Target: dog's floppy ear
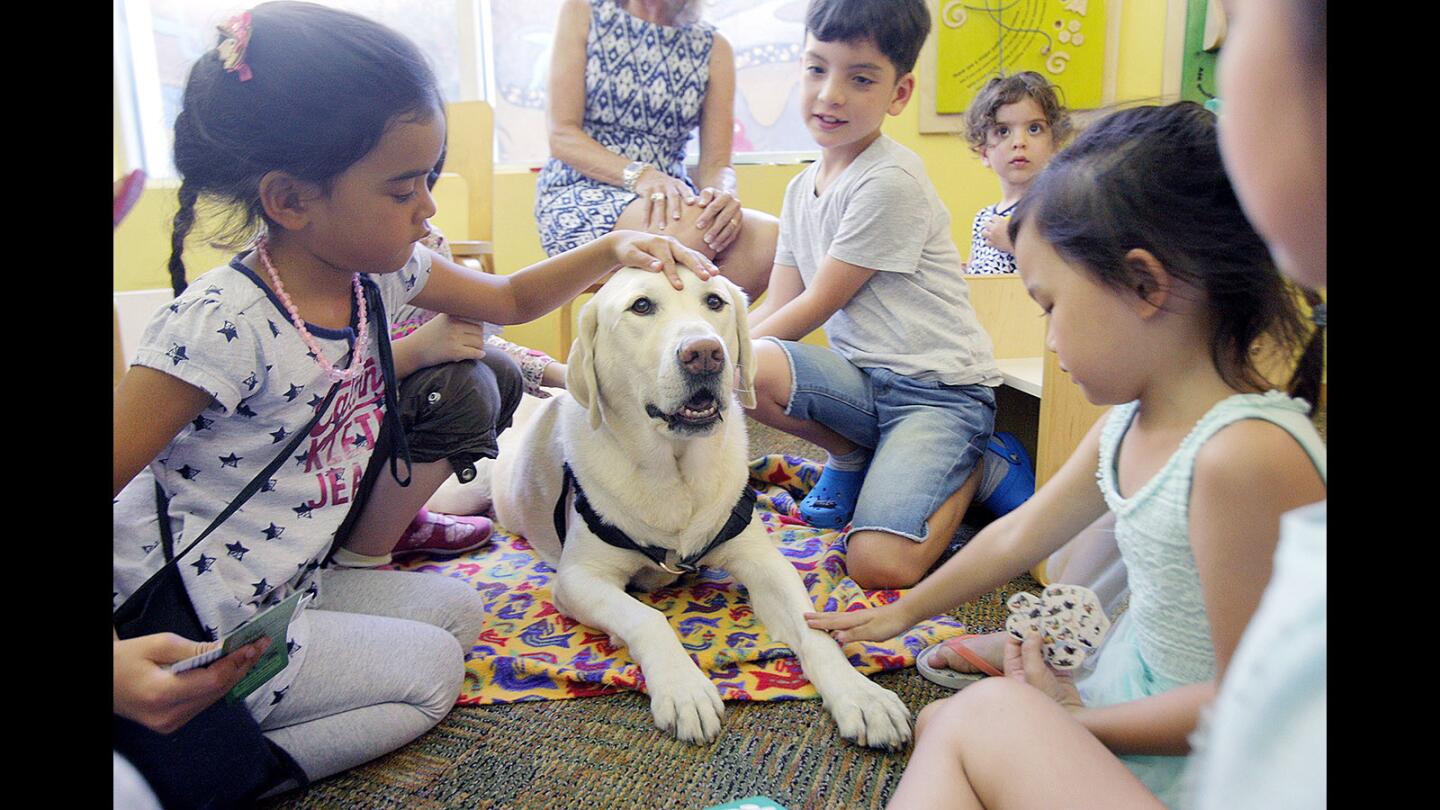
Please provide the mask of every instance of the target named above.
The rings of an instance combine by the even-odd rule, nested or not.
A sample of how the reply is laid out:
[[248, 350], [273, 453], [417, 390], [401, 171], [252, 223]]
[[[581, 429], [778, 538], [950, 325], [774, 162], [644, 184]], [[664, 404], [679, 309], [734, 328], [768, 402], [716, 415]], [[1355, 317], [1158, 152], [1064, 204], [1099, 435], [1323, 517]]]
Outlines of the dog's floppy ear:
[[749, 301], [743, 289], [727, 279], [724, 279], [734, 311], [735, 329], [738, 344], [737, 349], [737, 360], [738, 392], [742, 407], [749, 409], [756, 407], [756, 398], [754, 388], [756, 370], [753, 347], [750, 337], [748, 314]]
[[593, 298], [581, 308], [578, 333], [571, 347], [565, 378], [567, 390], [577, 403], [588, 409], [590, 427], [597, 430], [601, 424], [600, 396], [594, 356], [595, 341], [598, 329], [598, 308]]

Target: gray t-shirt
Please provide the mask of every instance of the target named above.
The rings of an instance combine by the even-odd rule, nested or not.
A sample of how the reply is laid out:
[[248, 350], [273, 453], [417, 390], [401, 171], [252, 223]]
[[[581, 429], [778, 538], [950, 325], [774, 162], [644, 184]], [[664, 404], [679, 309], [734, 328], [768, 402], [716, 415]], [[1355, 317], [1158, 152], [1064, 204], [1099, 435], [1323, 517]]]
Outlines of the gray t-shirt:
[[878, 271], [824, 326], [830, 343], [859, 368], [879, 367], [915, 379], [955, 385], [980, 384], [996, 387], [1004, 381], [993, 359], [992, 342], [979, 323], [969, 299], [959, 254], [950, 236], [950, 219], [917, 155], [883, 134], [840, 173], [818, 197], [814, 192], [818, 163], [810, 165], [789, 183], [783, 205], [775, 263], [796, 267], [808, 287], [826, 256]]

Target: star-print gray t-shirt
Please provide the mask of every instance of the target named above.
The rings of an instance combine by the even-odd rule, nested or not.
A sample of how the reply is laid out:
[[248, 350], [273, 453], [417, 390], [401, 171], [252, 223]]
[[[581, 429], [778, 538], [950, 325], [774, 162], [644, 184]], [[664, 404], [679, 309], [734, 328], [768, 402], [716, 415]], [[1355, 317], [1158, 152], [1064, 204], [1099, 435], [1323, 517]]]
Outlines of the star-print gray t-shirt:
[[[280, 302], [255, 274], [253, 252], [204, 274], [150, 320], [133, 362], [172, 375], [211, 394], [213, 401], [122, 490], [114, 505], [113, 610], [163, 565], [155, 495], [156, 481], [170, 498], [168, 513], [177, 554], [307, 425], [331, 386]], [[310, 435], [251, 499], [182, 559], [179, 568], [205, 632], [214, 640], [298, 590], [318, 590], [314, 574], [346, 514], [370, 457], [384, 414], [384, 382], [378, 359], [378, 337], [387, 329], [371, 316], [368, 345], [360, 360], [364, 371], [343, 384]], [[396, 312], [425, 286], [430, 270], [430, 251], [418, 247], [399, 272], [369, 277], [378, 284], [387, 313]], [[304, 659], [307, 624], [303, 611], [291, 625], [289, 666], [246, 700], [258, 721], [281, 701]], [[306, 324], [325, 356], [338, 368], [348, 368], [359, 322], [352, 306], [351, 327], [337, 330]]]

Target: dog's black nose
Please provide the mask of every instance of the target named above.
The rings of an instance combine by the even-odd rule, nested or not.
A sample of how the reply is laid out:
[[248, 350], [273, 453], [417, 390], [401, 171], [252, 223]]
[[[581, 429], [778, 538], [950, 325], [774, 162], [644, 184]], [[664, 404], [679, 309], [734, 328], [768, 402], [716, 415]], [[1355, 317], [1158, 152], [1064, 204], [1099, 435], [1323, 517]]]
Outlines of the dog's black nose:
[[677, 352], [677, 359], [689, 374], [715, 373], [723, 369], [725, 359], [724, 348], [718, 339], [711, 338], [696, 338], [683, 341]]

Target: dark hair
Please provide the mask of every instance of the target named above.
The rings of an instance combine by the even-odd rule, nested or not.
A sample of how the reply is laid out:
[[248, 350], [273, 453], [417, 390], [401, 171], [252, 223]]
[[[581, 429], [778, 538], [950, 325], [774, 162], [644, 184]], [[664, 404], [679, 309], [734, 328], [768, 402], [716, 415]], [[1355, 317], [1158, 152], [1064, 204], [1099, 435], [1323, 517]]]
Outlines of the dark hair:
[[364, 17], [306, 2], [268, 2], [251, 9], [250, 38], [242, 60], [252, 71], [248, 81], [225, 69], [217, 47], [227, 37], [219, 34], [216, 48], [204, 53], [190, 70], [174, 132], [174, 164], [181, 177], [180, 208], [174, 220], [169, 272], [177, 296], [186, 285], [182, 251], [201, 197], [210, 198], [232, 215], [220, 230], [232, 245], [253, 235], [261, 223], [270, 224], [259, 198], [259, 181], [270, 171], [283, 171], [328, 190], [336, 177], [372, 150], [392, 123], [408, 118], [421, 121], [443, 106], [435, 76], [419, 49], [404, 36]]
[[806, 13], [805, 31], [823, 42], [853, 42], [871, 40], [896, 69], [898, 78], [912, 71], [931, 26], [930, 14], [924, 0], [811, 0]]
[[[1026, 221], [1067, 261], [1082, 266], [1103, 284], [1134, 294], [1136, 280], [1124, 258], [1131, 249], [1143, 249], [1153, 254], [1171, 276], [1204, 291], [1212, 319], [1211, 355], [1222, 378], [1235, 388], [1261, 390], [1270, 387], [1252, 352], [1259, 337], [1269, 337], [1293, 358], [1311, 335], [1299, 302], [1301, 294], [1278, 272], [1263, 240], [1252, 228], [1236, 198], [1221, 161], [1214, 115], [1191, 101], [1160, 107], [1139, 107], [1116, 112], [1088, 127], [1072, 145], [1055, 156], [1022, 199], [1008, 227], [1013, 241]], [[1311, 339], [1290, 383], [1291, 394], [1307, 399], [1314, 411], [1319, 383], [1319, 345]], [[1319, 297], [1305, 291], [1304, 296], [1313, 305]]]
[[965, 113], [966, 136], [972, 151], [978, 153], [985, 144], [989, 134], [996, 124], [995, 117], [1001, 107], [1018, 102], [1027, 97], [1033, 99], [1040, 108], [1051, 131], [1057, 149], [1071, 133], [1072, 121], [1059, 96], [1060, 88], [1053, 85], [1042, 75], [1034, 71], [1024, 71], [1016, 74], [991, 78], [975, 97]]

